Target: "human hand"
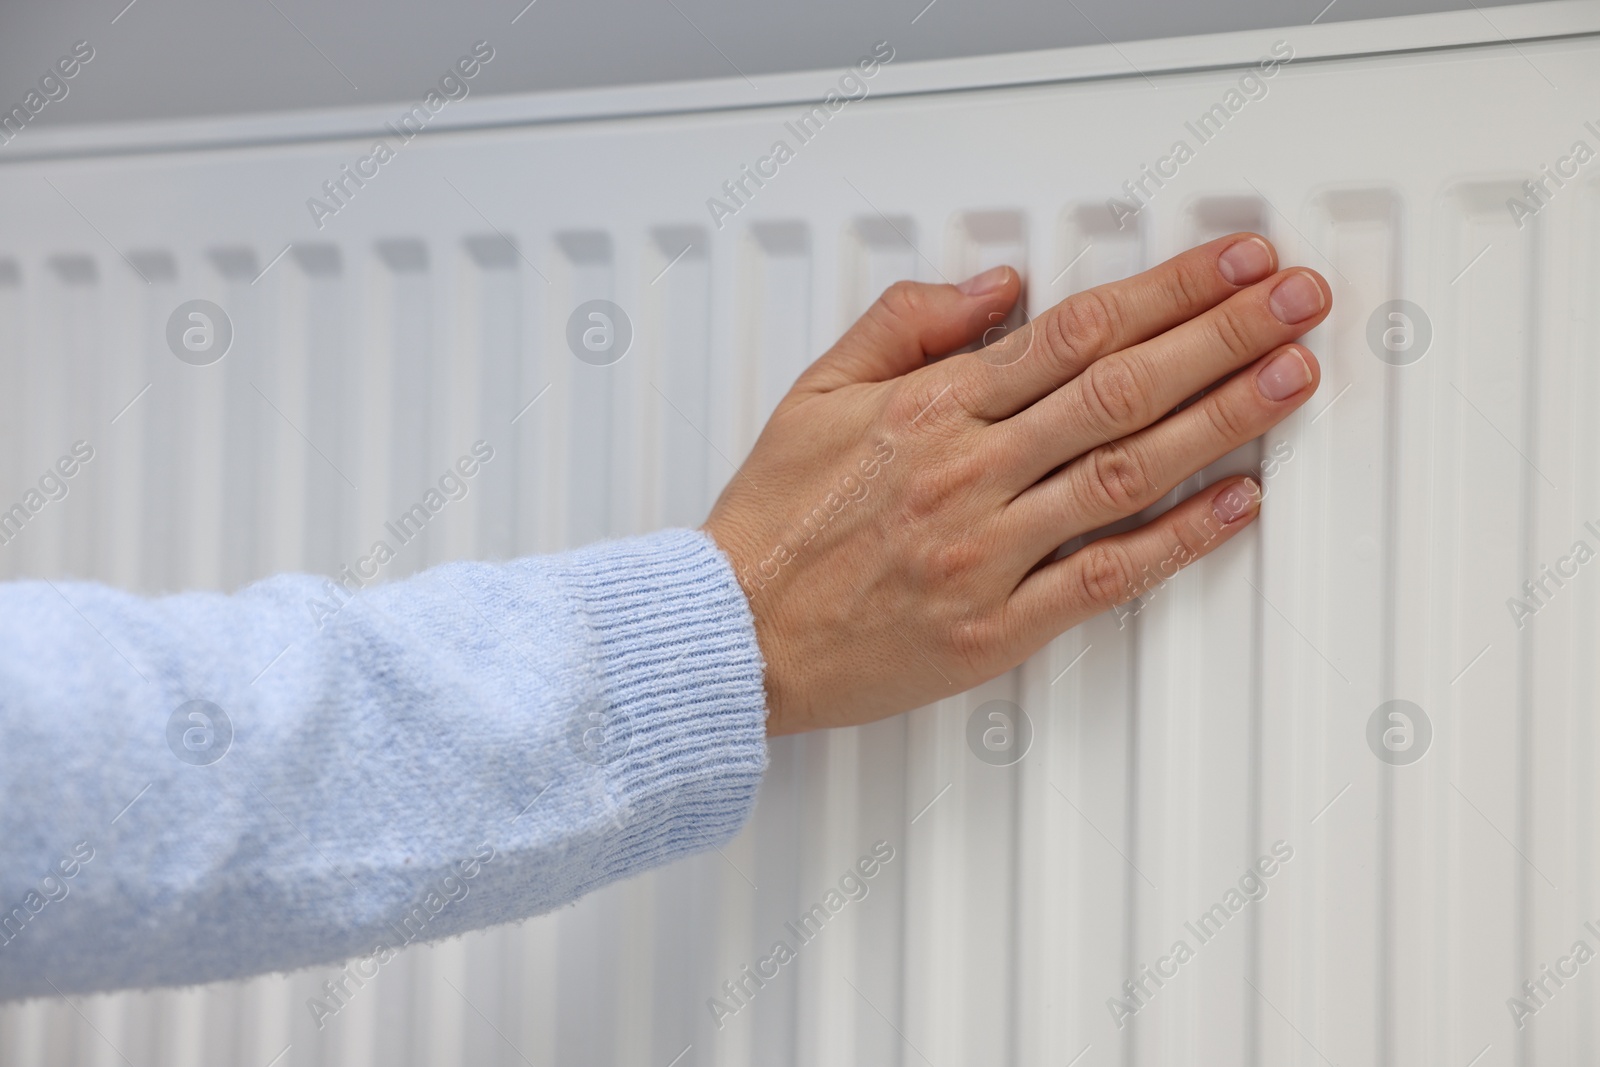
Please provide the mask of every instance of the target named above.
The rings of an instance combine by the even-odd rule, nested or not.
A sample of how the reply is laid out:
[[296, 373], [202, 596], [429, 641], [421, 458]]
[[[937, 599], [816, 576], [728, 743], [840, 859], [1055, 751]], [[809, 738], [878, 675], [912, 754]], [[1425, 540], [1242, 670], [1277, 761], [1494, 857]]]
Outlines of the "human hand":
[[1262, 237], [1238, 233], [1191, 250], [1145, 273], [1074, 295], [986, 348], [939, 358], [976, 341], [1003, 318], [1019, 296], [1020, 278], [1010, 267], [996, 268], [959, 285], [898, 282], [827, 352], [805, 371], [779, 405], [703, 527], [730, 559], [751, 604], [766, 668], [769, 735], [864, 723], [958, 693], [1012, 668], [1061, 632], [1138, 594], [1144, 574], [1204, 556], [1254, 520], [1260, 501], [1259, 483], [1243, 476], [1208, 487], [1141, 527], [1100, 538], [1057, 560], [1059, 546], [1155, 504], [1184, 479], [1272, 427], [1310, 398], [1320, 377], [1316, 358], [1294, 340], [1323, 321], [1332, 295], [1321, 276], [1303, 267], [1276, 273], [1276, 253]]

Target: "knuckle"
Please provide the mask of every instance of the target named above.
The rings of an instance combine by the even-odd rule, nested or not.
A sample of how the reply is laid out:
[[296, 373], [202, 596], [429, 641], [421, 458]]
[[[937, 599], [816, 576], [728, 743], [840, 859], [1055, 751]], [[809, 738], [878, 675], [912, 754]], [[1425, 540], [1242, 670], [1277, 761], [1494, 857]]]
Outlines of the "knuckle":
[[913, 526], [919, 525], [940, 512], [948, 499], [943, 482], [923, 471], [908, 479], [904, 490], [903, 503], [906, 524]]
[[882, 418], [892, 426], [922, 433], [935, 433], [947, 436], [957, 434], [966, 424], [971, 412], [968, 404], [970, 387], [957, 376], [921, 373], [914, 373], [894, 384], [882, 411]]
[[887, 287], [869, 309], [863, 319], [870, 327], [890, 337], [904, 336], [915, 328], [915, 324], [927, 314], [927, 301], [923, 286], [915, 282], [900, 280]]
[[1191, 309], [1208, 306], [1215, 301], [1215, 283], [1213, 279], [1218, 275], [1214, 257], [1200, 258], [1185, 256], [1177, 260], [1168, 280], [1170, 300], [1180, 308]]
[[1106, 540], [1099, 540], [1078, 551], [1079, 592], [1085, 603], [1099, 609], [1107, 609], [1131, 599], [1133, 595], [1134, 568], [1126, 551], [1114, 543]]
[[990, 396], [981, 379], [970, 373], [958, 372], [952, 375], [950, 390], [945, 399], [950, 400], [952, 412], [964, 417], [971, 423], [986, 424], [993, 421], [989, 411]]
[[906, 423], [914, 423], [912, 429], [921, 429], [932, 420], [934, 424], [965, 430], [994, 422], [988, 406], [992, 398], [993, 382], [991, 368], [963, 360], [939, 359], [913, 371], [904, 380], [908, 383], [916, 381], [919, 402], [906, 413]]
[[910, 320], [915, 318], [923, 308], [925, 302], [921, 287], [918, 283], [903, 279], [893, 283], [883, 291], [878, 300], [878, 304], [883, 313], [893, 320]]
[[891, 427], [904, 427], [917, 420], [920, 424], [937, 404], [937, 397], [940, 387], [929, 389], [924, 387], [923, 376], [914, 375], [894, 383], [884, 403], [881, 416]]
[[957, 581], [977, 569], [986, 556], [979, 546], [969, 539], [949, 539], [930, 548], [927, 562], [932, 577], [940, 583], [949, 583]]
[[1203, 406], [1214, 435], [1221, 440], [1233, 442], [1242, 442], [1257, 436], [1258, 432], [1251, 423], [1250, 414], [1238, 404], [1229, 402], [1218, 396], [1214, 402], [1207, 402]]
[[[967, 490], [973, 479], [964, 460], [923, 464], [907, 481], [904, 500], [907, 520], [914, 525], [946, 513], [953, 502]], [[936, 561], [941, 558], [940, 552], [954, 549], [953, 545], [932, 539], [923, 555], [926, 560]], [[938, 573], [940, 568], [932, 567], [930, 573]]]
[[[976, 538], [956, 534], [948, 536], [927, 534], [910, 541], [905, 556], [909, 576], [935, 605], [946, 605], [963, 600], [974, 578], [986, 564], [990, 556]], [[943, 612], [935, 607], [935, 615]]]
[[982, 615], [972, 614], [955, 620], [949, 630], [947, 640], [948, 652], [953, 659], [970, 670], [980, 670], [992, 660], [1003, 639], [999, 628], [994, 621]]
[[1112, 302], [1097, 290], [1090, 289], [1075, 295], [1058, 306], [1049, 317], [1045, 335], [1050, 354], [1063, 366], [1074, 367], [1086, 365], [1109, 348], [1119, 334], [1117, 312]]
[[1107, 358], [1092, 364], [1079, 378], [1081, 396], [1097, 426], [1108, 432], [1142, 425], [1146, 422], [1147, 394], [1129, 360], [1122, 358]]
[[1242, 301], [1234, 300], [1218, 308], [1211, 317], [1211, 330], [1215, 339], [1224, 349], [1240, 359], [1255, 355], [1257, 346], [1251, 321], [1253, 309], [1247, 307]]
[[1089, 452], [1086, 461], [1086, 476], [1090, 491], [1098, 503], [1116, 514], [1129, 514], [1146, 505], [1151, 483], [1138, 460], [1125, 445], [1115, 442]]

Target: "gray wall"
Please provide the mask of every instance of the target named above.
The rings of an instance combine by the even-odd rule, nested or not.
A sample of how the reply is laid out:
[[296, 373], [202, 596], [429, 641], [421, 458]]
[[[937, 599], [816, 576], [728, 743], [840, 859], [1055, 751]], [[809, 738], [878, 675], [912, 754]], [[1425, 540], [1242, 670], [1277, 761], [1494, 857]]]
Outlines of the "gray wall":
[[1327, 0], [1160, 0], [933, 0], [803, 0], [797, 4], [740, 0], [537, 0], [517, 17], [527, 0], [395, 0], [137, 0], [124, 11], [125, 0], [39, 0], [18, 11], [19, 0], [6, 0], [0, 15], [0, 106], [11, 108], [74, 41], [88, 39], [96, 58], [69, 86], [69, 95], [40, 116], [41, 123], [79, 123], [377, 103], [417, 98], [474, 40], [487, 39], [497, 56], [473, 86], [479, 92], [511, 92], [742, 75], [757, 83], [766, 72], [846, 66], [883, 38], [895, 45], [897, 62], [1303, 23], [1469, 8], [1472, 0], [1338, 0], [1324, 12]]

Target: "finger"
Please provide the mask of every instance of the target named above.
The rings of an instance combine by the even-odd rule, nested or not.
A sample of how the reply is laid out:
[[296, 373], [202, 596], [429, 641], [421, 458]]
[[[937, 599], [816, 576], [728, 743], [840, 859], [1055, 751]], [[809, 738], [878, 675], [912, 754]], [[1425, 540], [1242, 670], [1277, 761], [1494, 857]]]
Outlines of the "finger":
[[992, 346], [957, 357], [966, 395], [977, 398], [978, 414], [994, 420], [1010, 417], [1077, 376], [1097, 359], [1161, 334], [1213, 307], [1231, 295], [1273, 273], [1277, 254], [1263, 237], [1242, 232], [1198, 246], [1146, 272], [1071, 296]]
[[1104, 443], [1127, 436], [1147, 426], [1211, 384], [1314, 328], [1331, 310], [1331, 287], [1316, 272], [1298, 267], [1243, 290], [1208, 311], [1147, 342], [1103, 358], [1037, 404], [990, 428], [1004, 453], [1019, 459], [1005, 468], [1018, 493], [1061, 464]]
[[834, 346], [803, 373], [795, 387], [822, 393], [851, 383], [889, 380], [925, 365], [928, 359], [945, 355], [978, 339], [996, 314], [1003, 315], [1015, 302], [1020, 291], [1020, 278], [1012, 268], [1003, 265], [984, 272], [957, 285], [901, 281], [891, 285]]
[[1266, 432], [1303, 404], [1314, 393], [1321, 372], [1315, 357], [1301, 345], [1291, 344], [1276, 350], [1188, 407], [1135, 434], [1090, 451], [1016, 498], [1008, 509], [1007, 522], [1014, 522], [1027, 559], [1036, 560], [1049, 548], [1153, 506], [1184, 479]]
[[1183, 502], [1156, 519], [1132, 531], [1101, 538], [1067, 556], [1036, 569], [1014, 591], [1007, 605], [1008, 624], [1033, 649], [1084, 620], [1116, 607], [1122, 617], [1137, 609], [1120, 608], [1137, 597], [1152, 598], [1183, 567], [1213, 551], [1250, 523], [1258, 513], [1261, 496], [1260, 484], [1250, 477], [1231, 479]]

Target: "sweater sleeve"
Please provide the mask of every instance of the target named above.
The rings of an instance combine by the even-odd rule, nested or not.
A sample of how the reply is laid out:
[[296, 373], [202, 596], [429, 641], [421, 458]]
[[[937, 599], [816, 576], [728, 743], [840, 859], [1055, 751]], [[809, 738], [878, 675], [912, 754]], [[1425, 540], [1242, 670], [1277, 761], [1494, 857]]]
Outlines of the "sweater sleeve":
[[0, 998], [206, 982], [370, 956], [382, 962], [403, 946], [546, 912], [609, 882], [731, 838], [749, 816], [766, 762], [763, 668], [749, 607], [726, 559], [703, 532], [673, 530], [501, 563], [452, 563], [350, 594], [324, 578], [285, 574], [228, 595], [200, 592], [146, 599], [90, 583], [31, 581], [0, 583]]

